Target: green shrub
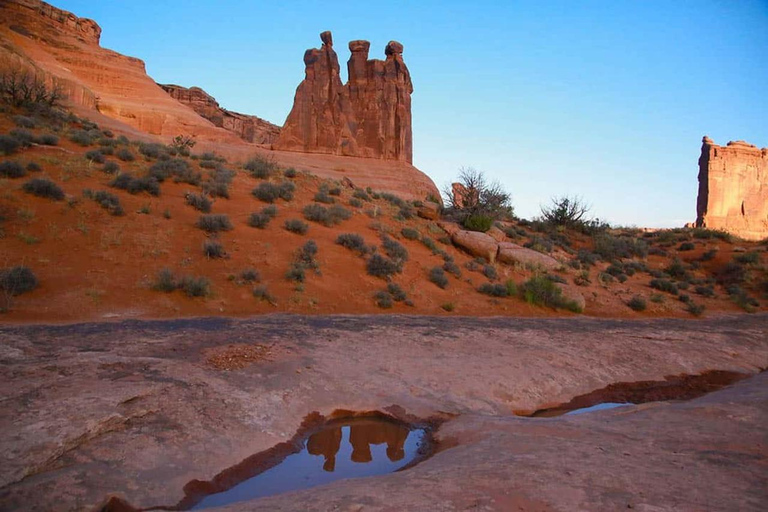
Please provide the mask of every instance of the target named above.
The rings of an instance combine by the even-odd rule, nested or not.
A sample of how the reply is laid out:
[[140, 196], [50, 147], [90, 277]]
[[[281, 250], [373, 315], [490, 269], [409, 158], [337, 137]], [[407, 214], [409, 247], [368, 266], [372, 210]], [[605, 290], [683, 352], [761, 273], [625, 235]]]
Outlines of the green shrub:
[[635, 296], [629, 300], [627, 304], [632, 310], [640, 312], [640, 311], [644, 311], [647, 307], [646, 300], [639, 296]]
[[696, 304], [692, 301], [687, 301], [686, 311], [697, 317], [701, 315], [705, 309], [705, 306], [702, 304]]
[[299, 264], [294, 262], [286, 273], [285, 277], [287, 280], [301, 283], [305, 281], [306, 277], [305, 268]]
[[563, 308], [575, 312], [580, 312], [579, 306], [574, 302], [568, 300], [562, 296], [562, 292], [553, 281], [544, 276], [534, 276], [524, 283], [521, 287], [521, 292], [524, 300], [530, 304], [555, 308]]
[[23, 166], [19, 162], [13, 161], [4, 161], [0, 163], [0, 177], [13, 178], [25, 177], [27, 173]]
[[199, 217], [196, 227], [208, 232], [213, 232], [228, 231], [234, 228], [227, 214], [204, 214]]
[[120, 172], [120, 165], [115, 162], [110, 161], [105, 163], [104, 167], [102, 169], [103, 172], [107, 174], [116, 174]]
[[759, 302], [755, 299], [749, 296], [742, 288], [737, 285], [732, 285], [727, 288], [727, 292], [733, 302], [746, 311], [750, 313], [755, 311], [755, 308], [759, 307]]
[[605, 233], [594, 236], [594, 252], [601, 256], [604, 260], [609, 261], [620, 259], [635, 257], [646, 257], [648, 253], [648, 244], [642, 240], [628, 237], [618, 237]]
[[370, 250], [366, 244], [364, 239], [361, 235], [352, 233], [339, 234], [336, 240], [337, 244], [350, 250], [358, 253], [361, 255], [366, 255]]
[[494, 221], [493, 217], [485, 215], [479, 214], [474, 214], [467, 216], [462, 225], [467, 229], [471, 231], [486, 232], [492, 227]]
[[676, 258], [665, 268], [665, 272], [671, 277], [678, 279], [689, 279], [690, 275], [685, 266], [680, 259]]
[[112, 216], [120, 216], [124, 215], [124, 211], [117, 196], [106, 191], [101, 191], [101, 190], [93, 192], [89, 190], [85, 190], [84, 193], [85, 196], [92, 199], [104, 209], [106, 209]]
[[349, 205], [356, 208], [360, 208], [364, 206], [363, 202], [360, 200], [355, 198], [351, 198], [349, 201]]
[[109, 185], [115, 188], [125, 190], [132, 194], [137, 194], [141, 192], [146, 192], [154, 196], [160, 196], [160, 189], [158, 181], [153, 177], [147, 176], [139, 178], [135, 177], [128, 173], [120, 173]]
[[678, 294], [678, 289], [677, 285], [673, 282], [666, 279], [653, 279], [650, 283], [650, 287], [661, 291], [673, 294]]
[[735, 261], [729, 262], [718, 271], [716, 275], [717, 282], [726, 287], [743, 283], [746, 280], [747, 274], [746, 270], [743, 265]]
[[714, 289], [710, 286], [698, 286], [695, 288], [695, 292], [700, 295], [707, 297], [713, 297], [715, 294]]
[[262, 179], [268, 178], [279, 168], [274, 158], [260, 155], [256, 155], [247, 161], [244, 167], [253, 178]]
[[276, 304], [274, 297], [270, 294], [266, 285], [261, 285], [253, 288], [252, 295], [257, 299], [266, 301], [273, 305]]
[[8, 135], [0, 135], [0, 152], [4, 155], [11, 155], [17, 152], [20, 146], [19, 142], [14, 138]]
[[401, 272], [402, 266], [390, 259], [378, 253], [374, 253], [368, 260], [366, 264], [366, 270], [368, 274], [377, 277], [387, 279], [392, 275]]
[[447, 287], [449, 283], [449, 281], [442, 267], [433, 267], [429, 273], [429, 280], [435, 284], [439, 287], [443, 289]]
[[7, 268], [0, 270], [0, 287], [7, 296], [17, 296], [35, 289], [38, 285], [38, 280], [33, 271], [29, 268], [25, 266], [14, 266], [16, 267]]
[[58, 185], [51, 181], [43, 178], [34, 178], [24, 183], [22, 188], [26, 192], [39, 197], [48, 198], [58, 201], [64, 199], [65, 195], [62, 189]]
[[185, 196], [186, 203], [194, 208], [199, 211], [206, 213], [210, 213], [212, 205], [212, 201], [208, 197], [203, 194], [188, 193], [187, 192]]
[[721, 230], [717, 230], [702, 228], [696, 228], [691, 232], [694, 238], [704, 239], [708, 239], [715, 238], [728, 242], [732, 242], [733, 238], [730, 234], [726, 232]]
[[261, 183], [255, 188], [253, 189], [252, 194], [258, 199], [264, 202], [271, 203], [275, 202], [279, 197], [286, 201], [292, 200], [295, 187], [293, 183], [284, 181], [279, 185], [267, 182]]
[[678, 248], [679, 251], [690, 251], [695, 249], [695, 244], [692, 242], [683, 242]]
[[408, 227], [404, 227], [403, 229], [402, 227], [401, 233], [403, 237], [409, 240], [419, 240], [421, 235], [420, 235], [419, 231], [413, 228]]
[[748, 252], [740, 254], [734, 255], [733, 259], [738, 263], [743, 264], [755, 264], [759, 263], [759, 254], [755, 251], [751, 251], [753, 252]]
[[374, 298], [377, 306], [383, 309], [388, 309], [393, 307], [393, 299], [390, 293], [381, 289], [374, 294]]
[[391, 296], [394, 301], [399, 302], [405, 301], [407, 299], [407, 295], [405, 291], [397, 284], [393, 282], [389, 282], [387, 286], [387, 291]]
[[291, 179], [295, 178], [298, 174], [296, 170], [297, 169], [291, 168], [286, 169], [283, 174], [284, 177], [287, 178]]
[[309, 226], [305, 223], [298, 219], [290, 219], [285, 221], [284, 228], [290, 232], [302, 235], [306, 233]]
[[49, 134], [42, 134], [39, 138], [40, 144], [47, 146], [57, 146], [59, 141], [59, 137], [53, 134], [47, 133]]
[[227, 255], [223, 247], [218, 241], [214, 240], [206, 240], [203, 244], [203, 252], [207, 258], [212, 259], [224, 258]]
[[507, 286], [503, 284], [497, 283], [496, 284], [490, 283], [483, 283], [478, 287], [477, 292], [494, 297], [505, 297], [510, 296], [509, 290]]
[[368, 194], [365, 190], [361, 189], [355, 189], [352, 194], [352, 197], [363, 201], [370, 202], [371, 200], [370, 196]]
[[707, 251], [703, 253], [699, 259], [700, 261], [705, 262], [714, 259], [718, 252], [718, 250], [716, 249], [712, 249]]
[[209, 280], [204, 277], [184, 276], [179, 283], [179, 288], [183, 290], [189, 297], [206, 297], [211, 293]]
[[164, 268], [158, 272], [151, 288], [156, 291], [160, 291], [168, 293], [175, 291], [178, 287], [178, 283], [173, 273], [170, 269]]
[[126, 162], [130, 162], [135, 160], [135, 155], [130, 149], [123, 147], [116, 152], [116, 157], [122, 161]]
[[106, 161], [104, 155], [101, 150], [95, 149], [96, 150], [91, 150], [85, 153], [85, 158], [92, 163], [97, 163], [102, 164]]

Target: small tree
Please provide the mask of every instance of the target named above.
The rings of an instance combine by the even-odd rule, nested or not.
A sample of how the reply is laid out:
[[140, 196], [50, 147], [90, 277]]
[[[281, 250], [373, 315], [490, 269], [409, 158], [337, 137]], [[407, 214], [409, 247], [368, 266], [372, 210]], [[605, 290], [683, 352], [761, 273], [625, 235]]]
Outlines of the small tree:
[[174, 138], [169, 147], [176, 150], [179, 154], [185, 156], [189, 155], [192, 148], [196, 145], [196, 141], [194, 136], [186, 135], [179, 135]]
[[458, 182], [452, 184], [444, 189], [445, 201], [449, 213], [453, 213], [458, 220], [466, 224], [467, 219], [481, 217], [494, 220], [512, 216], [514, 211], [511, 202], [511, 197], [497, 181], [489, 182], [481, 171], [469, 167], [460, 169]]
[[48, 85], [43, 77], [28, 69], [17, 65], [0, 65], [0, 96], [3, 101], [17, 107], [56, 107], [64, 97], [62, 90], [58, 84]]
[[541, 206], [541, 211], [543, 219], [549, 224], [566, 228], [578, 228], [588, 222], [587, 215], [592, 207], [586, 203], [578, 196], [563, 196], [561, 197], [552, 197], [550, 206]]

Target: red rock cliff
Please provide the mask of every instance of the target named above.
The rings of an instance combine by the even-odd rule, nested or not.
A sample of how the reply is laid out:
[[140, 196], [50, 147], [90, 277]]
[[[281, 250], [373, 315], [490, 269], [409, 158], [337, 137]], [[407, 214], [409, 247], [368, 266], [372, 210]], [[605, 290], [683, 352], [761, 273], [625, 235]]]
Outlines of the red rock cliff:
[[710, 138], [704, 136], [699, 161], [699, 189], [697, 203], [697, 226], [715, 229], [721, 229], [748, 240], [760, 240], [768, 237], [768, 148], [760, 149], [743, 141], [729, 142], [725, 147], [716, 145]]
[[280, 133], [280, 127], [258, 117], [235, 112], [222, 108], [216, 100], [202, 89], [197, 87], [186, 88], [181, 86], [170, 84], [158, 84], [174, 99], [190, 107], [201, 116], [213, 123], [215, 126], [223, 128], [236, 134], [245, 141], [260, 144], [270, 145], [276, 141]]
[[367, 59], [370, 43], [366, 41], [352, 41], [349, 45], [351, 56], [348, 62], [349, 83], [344, 87], [340, 79], [338, 58], [334, 50], [331, 32], [322, 32], [321, 37], [323, 44], [320, 49], [309, 49], [305, 54], [305, 78], [297, 89], [292, 110], [275, 145], [276, 149], [374, 158], [412, 162], [411, 95], [413, 88], [409, 72], [402, 58], [403, 46], [392, 40], [385, 49], [386, 60]]

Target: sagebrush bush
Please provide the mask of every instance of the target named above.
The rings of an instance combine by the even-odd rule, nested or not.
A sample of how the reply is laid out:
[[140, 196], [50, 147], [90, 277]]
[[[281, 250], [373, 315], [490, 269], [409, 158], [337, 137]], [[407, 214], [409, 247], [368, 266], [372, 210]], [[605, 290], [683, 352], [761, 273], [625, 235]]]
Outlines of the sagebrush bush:
[[57, 146], [59, 141], [59, 137], [53, 134], [48, 133], [40, 135], [39, 140], [40, 144], [47, 146]]
[[352, 197], [363, 201], [370, 202], [371, 198], [365, 190], [361, 189], [355, 189], [352, 194]]
[[494, 297], [505, 297], [510, 296], [510, 288], [506, 285], [498, 283], [495, 284], [491, 283], [482, 283], [478, 288], [478, 292], [487, 295]]
[[35, 162], [29, 162], [26, 166], [26, 170], [29, 172], [39, 172], [42, 170], [40, 166], [40, 165]]
[[212, 259], [224, 258], [227, 255], [222, 245], [218, 241], [214, 240], [205, 240], [203, 244], [203, 252], [207, 258]]
[[204, 277], [184, 276], [179, 283], [179, 288], [183, 290], [189, 297], [206, 297], [211, 293], [209, 280]]
[[314, 201], [327, 204], [331, 204], [335, 203], [335, 199], [329, 195], [329, 188], [327, 184], [322, 184], [313, 199]]
[[77, 130], [72, 132], [69, 136], [69, 140], [79, 145], [84, 146], [89, 146], [94, 142], [89, 132], [84, 130]]
[[715, 294], [713, 287], [709, 286], [696, 286], [694, 290], [697, 294], [707, 297], [713, 297]]
[[11, 155], [17, 152], [20, 146], [19, 142], [14, 138], [8, 135], [0, 135], [0, 152], [4, 155]]
[[384, 235], [382, 238], [382, 248], [388, 257], [400, 267], [409, 259], [409, 254], [406, 248], [401, 244], [388, 236]]
[[291, 167], [291, 168], [286, 169], [283, 174], [284, 177], [287, 178], [291, 179], [296, 177], [298, 173], [297, 173], [296, 169], [295, 169]]
[[493, 217], [487, 215], [477, 214], [473, 214], [466, 217], [462, 225], [467, 229], [471, 231], [486, 232], [492, 227], [494, 221]]
[[407, 300], [407, 295], [405, 291], [397, 284], [393, 282], [389, 282], [387, 286], [387, 291], [395, 302], [401, 302]]
[[732, 260], [722, 267], [716, 274], [716, 278], [718, 283], [726, 287], [743, 283], [747, 277], [747, 272], [745, 268], [742, 264]]
[[409, 240], [419, 240], [421, 235], [420, 235], [419, 231], [413, 228], [408, 227], [404, 227], [403, 229], [402, 227], [401, 233], [403, 237]]
[[11, 117], [15, 125], [21, 128], [33, 129], [36, 128], [36, 123], [33, 118], [21, 115], [15, 115]]
[[635, 256], [645, 258], [648, 253], [648, 244], [644, 241], [639, 239], [628, 237], [616, 237], [605, 232], [594, 237], [594, 252], [601, 256], [605, 261], [611, 261], [616, 259], [629, 258]]
[[206, 195], [187, 192], [185, 195], [185, 199], [186, 203], [194, 208], [199, 211], [206, 213], [211, 212], [212, 202]]
[[26, 192], [39, 197], [47, 198], [59, 201], [64, 199], [65, 195], [62, 189], [56, 184], [48, 179], [40, 178], [34, 178], [24, 183], [22, 188]]
[[124, 190], [132, 194], [137, 194], [141, 192], [146, 192], [154, 196], [160, 196], [160, 189], [158, 181], [153, 177], [149, 176], [139, 177], [135, 177], [128, 173], [120, 173], [110, 184], [111, 187]]
[[734, 255], [733, 259], [738, 263], [746, 265], [751, 264], [755, 264], [759, 263], [759, 253], [755, 251], [751, 251], [753, 252], [748, 252], [740, 254]]
[[199, 185], [201, 180], [201, 174], [193, 169], [186, 160], [178, 158], [174, 158], [166, 160], [161, 160], [153, 164], [149, 170], [149, 176], [154, 177], [158, 182], [162, 182], [168, 178], [173, 177], [174, 181], [194, 185]]
[[367, 261], [366, 266], [366, 270], [369, 275], [386, 279], [390, 276], [400, 272], [402, 267], [390, 259], [378, 253], [374, 253]]
[[340, 205], [334, 205], [330, 207], [324, 207], [318, 204], [307, 204], [302, 211], [305, 219], [316, 222], [328, 227], [336, 225], [351, 217], [351, 212]]
[[647, 307], [646, 300], [639, 296], [635, 296], [627, 302], [628, 307], [635, 311], [644, 311]]
[[665, 292], [673, 294], [678, 294], [678, 286], [673, 282], [666, 279], [653, 279], [650, 283], [651, 288], [652, 288]]
[[337, 236], [336, 243], [341, 246], [358, 253], [361, 255], [366, 255], [370, 250], [366, 244], [364, 239], [361, 235], [353, 233], [344, 233]]
[[36, 140], [35, 136], [29, 131], [25, 129], [18, 128], [12, 130], [9, 132], [10, 136], [17, 140], [22, 147], [28, 147], [32, 145]]
[[85, 158], [92, 163], [99, 163], [101, 164], [105, 162], [105, 157], [101, 150], [95, 149], [97, 150], [91, 150], [85, 153]]
[[103, 172], [107, 174], [116, 174], [120, 171], [120, 167], [118, 163], [111, 161], [107, 161], [104, 165], [102, 169]]
[[442, 289], [447, 288], [449, 281], [442, 267], [433, 267], [429, 273], [429, 280], [436, 285]]
[[692, 242], [683, 242], [678, 248], [679, 251], [690, 251], [695, 249], [695, 244]]
[[305, 268], [294, 261], [291, 265], [285, 275], [285, 278], [290, 281], [301, 283], [305, 281], [306, 275]]
[[526, 302], [536, 305], [567, 309], [574, 312], [581, 312], [579, 306], [574, 302], [563, 297], [561, 289], [551, 280], [544, 276], [534, 276], [521, 285], [521, 293]]
[[19, 162], [13, 161], [4, 161], [0, 163], [0, 177], [13, 178], [17, 178], [26, 176], [27, 172], [23, 166]]
[[247, 161], [244, 167], [252, 177], [260, 179], [265, 179], [270, 177], [278, 168], [278, 166], [274, 158], [260, 155], [256, 155]]
[[83, 193], [87, 197], [92, 199], [104, 209], [106, 209], [112, 216], [120, 216], [124, 215], [124, 211], [119, 199], [117, 196], [106, 191], [99, 190], [94, 192], [86, 189]]
[[443, 269], [447, 272], [453, 275], [457, 278], [460, 278], [462, 274], [459, 266], [455, 262], [451, 261], [446, 261], [443, 266]]
[[209, 173], [209, 179], [203, 185], [203, 191], [213, 197], [221, 197], [229, 199], [229, 187], [236, 174], [234, 171], [223, 168], [217, 168]]
[[130, 162], [135, 160], [135, 156], [133, 152], [129, 149], [127, 147], [123, 147], [118, 150], [115, 154], [118, 159], [125, 162]]
[[223, 231], [228, 231], [234, 229], [228, 215], [224, 214], [204, 214], [199, 217], [196, 226], [205, 231], [213, 233]]
[[267, 182], [261, 183], [255, 188], [253, 189], [252, 194], [258, 199], [264, 202], [272, 203], [280, 198], [286, 201], [291, 201], [293, 198], [293, 193], [295, 190], [295, 185], [290, 182], [284, 181], [279, 185]]
[[388, 291], [384, 290], [378, 290], [374, 295], [374, 299], [377, 306], [383, 309], [389, 309], [393, 307], [393, 297]]
[[302, 221], [298, 219], [287, 219], [284, 224], [284, 228], [290, 232], [302, 235], [306, 233], [308, 229], [308, 225]]
[[0, 270], [0, 287], [7, 296], [15, 296], [34, 290], [38, 285], [38, 280], [33, 271], [29, 268], [22, 265]]
[[240, 272], [239, 278], [242, 282], [246, 283], [250, 283], [259, 282], [261, 279], [259, 272], [255, 269], [251, 268], [247, 268]]
[[138, 146], [138, 151], [148, 159], [158, 159], [170, 157], [168, 147], [158, 143], [152, 143], [140, 142]]
[[492, 281], [496, 280], [498, 277], [498, 273], [496, 267], [490, 264], [485, 264], [483, 267], [482, 272], [485, 277]]
[[269, 223], [272, 219], [272, 216], [262, 213], [255, 212], [250, 214], [248, 221], [248, 225], [255, 228], [264, 229]]
[[255, 298], [269, 302], [271, 304], [275, 304], [276, 302], [274, 298], [270, 293], [266, 285], [260, 285], [253, 288], [252, 293]]

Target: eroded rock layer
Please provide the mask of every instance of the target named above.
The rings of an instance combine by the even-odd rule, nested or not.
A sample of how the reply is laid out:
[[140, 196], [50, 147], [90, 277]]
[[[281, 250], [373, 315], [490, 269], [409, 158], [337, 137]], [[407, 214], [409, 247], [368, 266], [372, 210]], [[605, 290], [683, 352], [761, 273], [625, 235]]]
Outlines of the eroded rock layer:
[[201, 116], [208, 120], [216, 126], [235, 133], [243, 140], [259, 144], [271, 144], [277, 140], [280, 132], [280, 127], [256, 116], [230, 111], [221, 107], [215, 98], [199, 87], [186, 88], [178, 85], [170, 84], [158, 84], [174, 99], [191, 108]]
[[339, 72], [340, 68], [330, 32], [323, 32], [320, 37], [323, 43], [320, 49], [310, 49], [304, 54], [305, 78], [297, 88], [294, 104], [275, 147], [284, 150], [322, 153], [412, 162], [412, 146], [411, 95], [413, 88], [409, 72], [402, 58], [403, 45], [392, 40], [385, 49], [386, 60], [368, 59], [369, 42], [360, 40], [349, 42], [351, 56], [348, 62], [348, 84], [342, 85]]
[[742, 141], [730, 142], [725, 146], [719, 146], [706, 136], [703, 138], [701, 155], [699, 159], [699, 187], [697, 203], [697, 227], [704, 227], [712, 229], [721, 229], [747, 240], [760, 240], [768, 237], [768, 148], [760, 148]]

